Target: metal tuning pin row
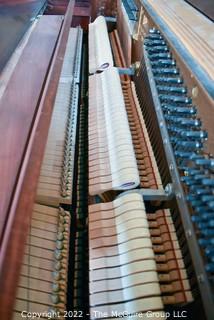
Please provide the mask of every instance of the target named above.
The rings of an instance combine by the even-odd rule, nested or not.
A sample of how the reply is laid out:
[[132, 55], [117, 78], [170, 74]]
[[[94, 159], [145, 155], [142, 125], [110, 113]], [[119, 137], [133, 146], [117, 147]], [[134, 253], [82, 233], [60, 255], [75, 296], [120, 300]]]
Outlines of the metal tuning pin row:
[[208, 135], [206, 131], [202, 130], [202, 122], [197, 116], [197, 107], [192, 104], [192, 100], [189, 96], [182, 77], [174, 59], [166, 42], [158, 30], [152, 28], [145, 40], [144, 44], [150, 63], [161, 107], [163, 112], [171, 143], [180, 173], [182, 182], [185, 186], [186, 198], [192, 209], [193, 213], [191, 217], [193, 222], [197, 228], [199, 236], [198, 242], [204, 249], [204, 253], [207, 259], [206, 268], [208, 272], [214, 272], [214, 160], [203, 153], [204, 143], [207, 139]]

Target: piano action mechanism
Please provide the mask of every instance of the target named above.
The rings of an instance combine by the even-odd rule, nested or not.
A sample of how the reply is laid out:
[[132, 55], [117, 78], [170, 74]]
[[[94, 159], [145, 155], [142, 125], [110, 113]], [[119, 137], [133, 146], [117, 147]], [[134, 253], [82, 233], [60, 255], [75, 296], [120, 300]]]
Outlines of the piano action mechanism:
[[214, 114], [213, 25], [212, 17], [207, 16], [183, 0], [165, 1], [142, 0], [94, 1], [51, 1], [41, 1], [24, 36], [0, 74], [0, 140], [1, 146], [0, 165], [1, 195], [0, 314], [2, 319], [21, 319], [35, 315], [43, 319], [57, 319], [81, 317], [85, 319], [115, 319], [119, 317], [131, 319], [153, 319], [196, 318], [212, 320], [214, 312], [213, 287], [214, 261], [214, 135], [212, 120]]

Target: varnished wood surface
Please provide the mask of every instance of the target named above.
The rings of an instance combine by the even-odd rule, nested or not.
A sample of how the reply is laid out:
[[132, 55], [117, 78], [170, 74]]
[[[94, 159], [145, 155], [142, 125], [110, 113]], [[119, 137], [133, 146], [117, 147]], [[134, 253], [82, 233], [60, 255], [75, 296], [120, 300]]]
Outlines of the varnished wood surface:
[[64, 203], [71, 204], [73, 179], [73, 170], [75, 154], [76, 135], [77, 115], [79, 91], [79, 84], [74, 80], [74, 76], [80, 67], [79, 54], [81, 52], [82, 44], [82, 28], [71, 28], [69, 34], [64, 60], [59, 82], [50, 125], [47, 142], [39, 179], [36, 201], [39, 203], [55, 206]]
[[37, 24], [38, 20], [35, 20], [25, 34], [19, 43], [15, 50], [12, 54], [8, 62], [2, 71], [0, 75], [0, 101], [4, 92], [16, 66], [21, 56], [24, 49], [27, 44], [32, 32]]
[[0, 2], [0, 73], [21, 39], [29, 27], [31, 23], [31, 19], [35, 17], [39, 12], [44, 5], [46, 0], [41, 0], [25, 1], [27, 0], [17, 1], [12, 0], [8, 1], [2, 0]]
[[19, 61], [16, 66], [6, 89], [0, 101], [0, 144], [1, 148], [0, 163], [0, 179], [1, 183], [0, 188], [0, 233], [2, 233], [9, 207], [10, 200], [14, 190], [19, 169], [21, 165], [26, 144], [35, 112], [36, 112], [42, 89], [46, 78], [49, 65], [56, 43], [58, 35], [62, 22], [62, 18], [55, 16], [44, 16], [39, 21], [27, 44]]
[[[40, 104], [35, 119], [28, 146], [27, 146], [18, 186], [14, 195], [13, 204], [10, 209], [10, 218], [5, 228], [5, 234], [0, 257], [0, 282], [1, 286], [0, 299], [0, 318], [7, 320], [10, 319], [19, 274], [22, 260], [22, 256], [24, 252], [24, 246], [28, 230], [29, 222], [26, 216], [31, 216], [37, 184], [41, 166], [42, 158], [44, 152], [52, 110], [54, 102], [65, 50], [72, 19], [74, 3], [72, 0], [69, 5], [61, 31], [55, 53], [53, 57], [53, 62], [50, 68], [50, 72], [47, 78]], [[16, 266], [12, 273], [8, 266], [10, 265]]]
[[[162, 18], [169, 28], [188, 51], [209, 76], [212, 79], [214, 79], [214, 40], [213, 36], [214, 30], [214, 24], [207, 18], [202, 14], [187, 3], [181, 0], [161, 0], [157, 1], [153, 0], [146, 0], [145, 3], [148, 3], [154, 9], [158, 16]], [[141, 3], [144, 4], [144, 0], [141, 0]]]
[[6, 5], [11, 6], [23, 4], [23, 5], [32, 4], [32, 3], [37, 4], [40, 2], [44, 2], [43, 3], [47, 0], [8, 0], [10, 1], [6, 0], [0, 0], [0, 5]]
[[213, 21], [214, 21], [214, 4], [213, 0], [184, 0], [189, 3], [194, 7], [205, 15], [210, 19]]
[[70, 0], [48, 0], [47, 2], [46, 13], [49, 14], [65, 14], [69, 1]]

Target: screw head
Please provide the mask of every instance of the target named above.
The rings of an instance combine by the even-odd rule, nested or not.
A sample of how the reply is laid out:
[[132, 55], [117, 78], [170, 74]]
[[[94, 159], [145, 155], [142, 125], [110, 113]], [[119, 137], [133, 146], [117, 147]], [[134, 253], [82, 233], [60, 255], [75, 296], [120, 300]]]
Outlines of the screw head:
[[192, 233], [190, 229], [187, 229], [186, 232], [185, 232], [187, 237], [190, 238], [192, 237]]
[[181, 193], [179, 191], [177, 194], [176, 192], [176, 197], [177, 199], [181, 199]]
[[204, 281], [204, 275], [203, 274], [199, 274], [197, 277], [199, 283], [203, 283]]
[[175, 170], [174, 169], [174, 167], [172, 163], [169, 165], [170, 172], [171, 171]]

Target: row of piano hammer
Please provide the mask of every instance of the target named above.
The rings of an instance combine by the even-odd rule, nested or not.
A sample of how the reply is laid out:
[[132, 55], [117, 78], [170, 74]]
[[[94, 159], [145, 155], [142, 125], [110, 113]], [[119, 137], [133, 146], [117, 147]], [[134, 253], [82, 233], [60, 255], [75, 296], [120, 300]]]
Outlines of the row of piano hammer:
[[[121, 195], [112, 202], [89, 205], [89, 221], [90, 309], [91, 319], [96, 319], [104, 317], [108, 319], [123, 315], [131, 319], [142, 317], [146, 319], [148, 311], [153, 311], [155, 320], [158, 316], [164, 318], [164, 305], [184, 304], [193, 300], [189, 283], [170, 210], [159, 210], [154, 213], [146, 213], [143, 197], [136, 193]], [[89, 138], [89, 195], [99, 195], [104, 200], [103, 194], [114, 191], [119, 192], [139, 187], [144, 188], [163, 189], [160, 176], [135, 90], [134, 84], [129, 77], [120, 76], [118, 70], [114, 65], [111, 46], [105, 19], [100, 16], [89, 27], [89, 126], [88, 130]]]

